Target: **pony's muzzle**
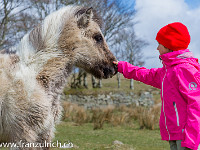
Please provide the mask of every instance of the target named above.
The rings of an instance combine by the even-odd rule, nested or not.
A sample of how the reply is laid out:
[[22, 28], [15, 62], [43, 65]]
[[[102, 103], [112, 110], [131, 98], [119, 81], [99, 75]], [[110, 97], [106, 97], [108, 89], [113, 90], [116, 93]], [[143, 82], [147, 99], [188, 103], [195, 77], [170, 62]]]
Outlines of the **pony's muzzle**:
[[115, 65], [111, 65], [113, 66], [107, 66], [103, 68], [103, 74], [104, 74], [103, 78], [105, 79], [110, 78], [116, 74], [117, 72], [117, 66]]

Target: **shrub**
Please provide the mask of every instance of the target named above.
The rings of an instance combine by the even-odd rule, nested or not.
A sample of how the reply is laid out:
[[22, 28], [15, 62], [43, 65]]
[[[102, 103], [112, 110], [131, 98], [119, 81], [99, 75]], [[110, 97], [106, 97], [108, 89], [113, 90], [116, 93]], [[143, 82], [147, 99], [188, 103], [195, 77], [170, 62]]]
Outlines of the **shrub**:
[[109, 106], [105, 108], [94, 108], [91, 110], [86, 110], [82, 107], [78, 106], [77, 104], [73, 104], [68, 102], [63, 102], [63, 120], [68, 121], [72, 121], [76, 123], [77, 125], [81, 125], [85, 123], [92, 122], [94, 125], [93, 130], [99, 129], [103, 129], [104, 122], [105, 123], [109, 123], [114, 126], [124, 125], [128, 124], [130, 125], [134, 120], [138, 121], [140, 129], [146, 128], [147, 129], [154, 130], [156, 126], [158, 126], [159, 119], [160, 113], [160, 106], [158, 105], [151, 107], [141, 107], [135, 106], [133, 105], [128, 107], [124, 105], [119, 107]]
[[140, 110], [142, 111], [139, 116], [139, 124], [141, 129], [145, 128], [147, 129], [154, 130], [155, 128], [158, 124], [160, 113], [160, 108], [156, 107], [151, 107], [153, 108], [141, 108]]
[[110, 120], [111, 120], [113, 116], [113, 112], [114, 108], [113, 106], [109, 106], [106, 108], [100, 108], [102, 109], [98, 108], [92, 109], [92, 121], [94, 124], [94, 128], [93, 128], [94, 130], [98, 129], [102, 129], [103, 127], [104, 122], [110, 122]]
[[82, 124], [90, 121], [92, 119], [90, 119], [91, 117], [90, 116], [83, 107], [81, 107], [76, 104], [71, 103], [67, 102], [63, 102], [63, 116], [62, 120], [72, 121], [76, 123], [78, 125], [82, 125]]

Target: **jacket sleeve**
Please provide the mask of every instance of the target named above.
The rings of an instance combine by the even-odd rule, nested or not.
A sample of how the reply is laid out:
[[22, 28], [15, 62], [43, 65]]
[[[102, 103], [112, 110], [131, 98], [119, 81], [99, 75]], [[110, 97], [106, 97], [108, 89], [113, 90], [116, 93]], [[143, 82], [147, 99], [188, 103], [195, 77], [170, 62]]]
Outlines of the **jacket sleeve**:
[[181, 94], [185, 100], [187, 104], [187, 120], [183, 133], [182, 147], [186, 147], [195, 150], [197, 150], [200, 143], [200, 79], [200, 72], [196, 71], [198, 70], [194, 68], [190, 69], [192, 68], [183, 67], [183, 68], [179, 70], [178, 79], [179, 77], [179, 90]]
[[161, 68], [157, 68], [147, 69], [143, 67], [134, 66], [127, 62], [121, 61], [119, 61], [118, 66], [118, 72], [122, 73], [125, 78], [132, 79], [139, 81], [152, 86], [157, 88], [161, 89], [161, 87], [160, 72]]

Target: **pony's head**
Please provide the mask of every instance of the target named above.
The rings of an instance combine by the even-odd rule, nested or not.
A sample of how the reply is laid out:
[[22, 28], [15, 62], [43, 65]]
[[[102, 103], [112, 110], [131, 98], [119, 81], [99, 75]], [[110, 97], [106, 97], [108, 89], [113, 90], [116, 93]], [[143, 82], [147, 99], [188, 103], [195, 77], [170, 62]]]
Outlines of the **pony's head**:
[[[112, 64], [116, 59], [109, 49], [103, 35], [101, 31], [101, 18], [97, 14], [92, 8], [88, 8], [73, 6], [67, 6], [53, 13], [46, 17], [42, 24], [37, 27], [30, 32], [28, 36], [29, 44], [32, 47], [27, 49], [33, 49], [34, 57], [38, 57], [42, 60], [37, 61], [40, 65], [48, 63], [51, 60], [55, 61], [55, 58], [61, 58], [62, 64], [66, 61], [75, 66], [82, 68], [93, 75], [98, 78], [107, 78], [113, 76], [117, 71], [117, 67]], [[24, 40], [28, 38], [25, 35]], [[31, 59], [27, 61], [31, 63]], [[24, 57], [27, 58], [27, 55]]]
[[63, 31], [59, 39], [59, 44], [60, 48], [65, 54], [73, 56], [74, 60], [76, 66], [84, 69], [98, 78], [107, 78], [113, 76], [116, 72], [116, 68], [113, 64], [112, 62], [116, 60], [116, 59], [111, 52], [108, 47], [103, 35], [101, 31], [101, 19], [92, 8], [79, 8], [74, 15], [74, 19], [73, 19], [69, 22], [66, 23]]

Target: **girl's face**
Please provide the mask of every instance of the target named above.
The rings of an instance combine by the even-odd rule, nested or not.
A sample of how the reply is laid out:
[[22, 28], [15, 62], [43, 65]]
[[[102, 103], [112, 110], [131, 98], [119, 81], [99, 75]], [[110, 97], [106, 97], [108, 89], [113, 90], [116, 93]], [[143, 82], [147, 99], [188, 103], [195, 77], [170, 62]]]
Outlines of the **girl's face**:
[[161, 44], [159, 44], [157, 48], [158, 52], [159, 50], [160, 55], [165, 54], [173, 51], [165, 47]]

